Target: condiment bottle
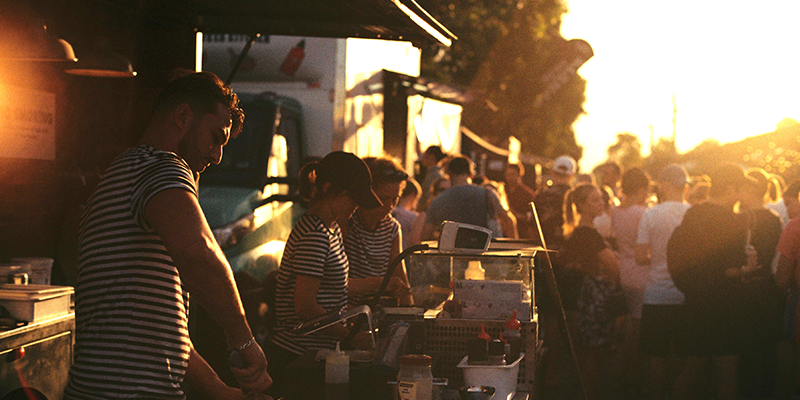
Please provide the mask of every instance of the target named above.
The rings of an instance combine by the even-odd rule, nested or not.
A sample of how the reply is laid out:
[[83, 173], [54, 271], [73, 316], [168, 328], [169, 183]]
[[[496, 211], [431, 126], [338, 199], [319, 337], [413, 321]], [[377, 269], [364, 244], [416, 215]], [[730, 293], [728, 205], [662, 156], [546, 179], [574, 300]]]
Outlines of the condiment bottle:
[[515, 309], [511, 318], [506, 323], [506, 327], [503, 333], [503, 338], [509, 345], [509, 352], [507, 355], [507, 362], [514, 362], [519, 356], [522, 351], [522, 342], [520, 329], [521, 325], [520, 321], [517, 318], [517, 312]]
[[350, 370], [349, 355], [341, 351], [339, 343], [337, 342], [335, 351], [326, 357], [325, 372], [325, 385], [324, 392], [325, 400], [345, 400], [349, 399], [349, 374]]
[[398, 383], [398, 392], [400, 400], [431, 400], [433, 387], [433, 378], [431, 370], [431, 357], [426, 355], [403, 355], [400, 360], [400, 366], [397, 379]]
[[488, 365], [506, 365], [505, 352], [505, 343], [500, 340], [491, 340], [488, 345]]
[[485, 339], [477, 337], [468, 339], [466, 343], [467, 347], [467, 363], [470, 365], [487, 365], [488, 363], [487, 341]]

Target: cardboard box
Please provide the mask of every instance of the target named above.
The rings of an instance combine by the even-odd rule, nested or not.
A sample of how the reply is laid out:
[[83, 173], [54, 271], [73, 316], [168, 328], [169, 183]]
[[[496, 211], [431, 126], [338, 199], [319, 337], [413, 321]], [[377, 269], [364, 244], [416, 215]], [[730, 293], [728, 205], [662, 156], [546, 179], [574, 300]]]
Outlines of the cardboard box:
[[517, 310], [517, 319], [522, 322], [526, 322], [530, 321], [530, 312], [531, 306], [530, 302], [516, 301], [477, 300], [476, 300], [463, 300], [462, 318], [467, 319], [472, 319], [507, 320], [513, 315], [513, 311]]
[[454, 282], [454, 299], [459, 300], [516, 302], [523, 302], [525, 288], [524, 283], [520, 281], [504, 281], [482, 280], [460, 280]]

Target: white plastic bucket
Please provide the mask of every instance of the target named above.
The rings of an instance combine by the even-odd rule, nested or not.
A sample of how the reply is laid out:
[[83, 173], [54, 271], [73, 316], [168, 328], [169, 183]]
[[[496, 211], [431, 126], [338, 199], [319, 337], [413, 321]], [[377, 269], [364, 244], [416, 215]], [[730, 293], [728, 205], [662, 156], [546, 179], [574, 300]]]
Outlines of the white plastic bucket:
[[523, 352], [516, 361], [510, 364], [504, 365], [468, 365], [468, 356], [465, 356], [457, 366], [463, 370], [465, 386], [491, 386], [495, 388], [495, 394], [492, 400], [511, 400], [516, 393], [519, 368], [519, 364], [524, 356]]

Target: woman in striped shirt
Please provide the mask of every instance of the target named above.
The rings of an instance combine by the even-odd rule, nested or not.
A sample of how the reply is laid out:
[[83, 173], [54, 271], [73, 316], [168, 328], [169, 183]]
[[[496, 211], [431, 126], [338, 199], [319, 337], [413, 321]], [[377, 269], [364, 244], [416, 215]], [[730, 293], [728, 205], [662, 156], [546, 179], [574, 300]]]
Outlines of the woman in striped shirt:
[[[293, 333], [292, 329], [303, 321], [334, 311], [338, 311], [347, 305], [347, 282], [349, 263], [343, 247], [341, 231], [336, 221], [349, 218], [359, 206], [367, 209], [381, 207], [381, 202], [371, 188], [371, 176], [368, 168], [362, 160], [353, 154], [339, 151], [329, 154], [317, 164], [314, 171], [315, 181], [315, 193], [308, 211], [298, 220], [288, 239], [277, 277], [275, 313], [276, 317], [275, 333], [268, 346], [269, 362], [269, 372], [273, 374], [273, 395], [282, 395], [286, 388], [286, 367], [295, 359], [307, 351], [335, 348], [335, 344], [350, 333], [344, 325], [336, 324], [309, 335], [303, 336]], [[355, 347], [368, 348], [372, 345], [370, 335], [357, 335], [351, 342]]]
[[[348, 288], [351, 305], [360, 304], [379, 288], [387, 272], [388, 264], [400, 254], [402, 245], [400, 223], [390, 214], [396, 205], [406, 183], [408, 176], [397, 162], [387, 157], [369, 157], [364, 159], [372, 174], [372, 188], [383, 204], [381, 207], [370, 209], [359, 208], [349, 220], [345, 228], [345, 249], [350, 265]], [[409, 306], [413, 304], [409, 283], [404, 266], [402, 264], [394, 271], [386, 291], [398, 300], [400, 305]]]

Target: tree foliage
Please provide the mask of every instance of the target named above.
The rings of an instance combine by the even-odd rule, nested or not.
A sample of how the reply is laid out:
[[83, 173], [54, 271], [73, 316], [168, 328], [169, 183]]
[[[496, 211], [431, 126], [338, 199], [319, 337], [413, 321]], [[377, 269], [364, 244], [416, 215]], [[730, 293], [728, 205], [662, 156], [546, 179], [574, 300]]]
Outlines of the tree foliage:
[[641, 143], [636, 135], [629, 133], [619, 133], [617, 136], [617, 141], [607, 148], [608, 160], [616, 162], [621, 166], [624, 171], [632, 167], [641, 167], [643, 164], [643, 157], [641, 152], [642, 148]]
[[465, 105], [461, 123], [498, 146], [505, 147], [509, 136], [516, 136], [522, 143], [523, 152], [552, 158], [566, 153], [579, 160], [583, 150], [576, 142], [572, 124], [583, 112], [585, 81], [579, 76], [574, 76], [540, 107], [533, 107], [535, 96], [542, 91], [545, 83], [541, 78], [547, 71], [553, 54], [566, 41], [560, 34], [561, 15], [567, 10], [561, 0], [426, 0], [419, 3], [459, 38], [450, 49], [432, 48], [423, 49], [422, 75], [444, 83], [466, 88], [472, 100]]

